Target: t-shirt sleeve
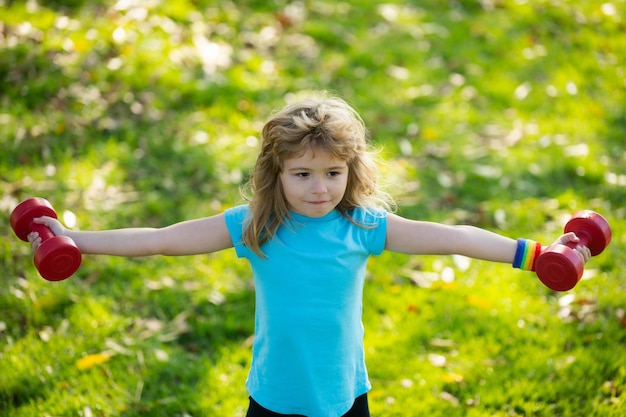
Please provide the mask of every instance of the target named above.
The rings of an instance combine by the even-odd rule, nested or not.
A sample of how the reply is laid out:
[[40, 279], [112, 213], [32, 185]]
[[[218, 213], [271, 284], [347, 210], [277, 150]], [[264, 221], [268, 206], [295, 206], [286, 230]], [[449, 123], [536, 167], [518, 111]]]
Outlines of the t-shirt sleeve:
[[370, 253], [373, 255], [380, 255], [383, 251], [385, 247], [386, 242], [387, 228], [387, 212], [383, 210], [378, 210], [371, 213], [374, 218], [376, 226], [371, 230], [370, 243]]
[[248, 205], [243, 205], [227, 209], [224, 213], [227, 228], [234, 246], [236, 253], [239, 258], [247, 258], [250, 252], [243, 242], [243, 232], [248, 211]]
[[362, 232], [364, 234], [367, 247], [367, 249], [371, 255], [379, 255], [383, 252], [386, 243], [387, 221], [387, 211], [380, 209], [367, 209], [359, 208], [354, 211], [353, 217], [356, 222], [363, 225]]

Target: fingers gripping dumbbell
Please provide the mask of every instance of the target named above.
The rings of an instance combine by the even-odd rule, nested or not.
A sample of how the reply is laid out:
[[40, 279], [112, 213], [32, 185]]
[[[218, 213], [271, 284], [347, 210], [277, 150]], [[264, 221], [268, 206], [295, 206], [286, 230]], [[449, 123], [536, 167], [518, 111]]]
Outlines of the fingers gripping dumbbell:
[[30, 198], [19, 204], [13, 211], [10, 217], [10, 224], [16, 235], [23, 241], [28, 241], [28, 234], [32, 231], [36, 231], [43, 241], [34, 254], [34, 263], [42, 277], [50, 281], [57, 281], [65, 279], [72, 275], [79, 268], [81, 261], [81, 252], [72, 239], [65, 236], [55, 236], [47, 226], [35, 223], [31, 220], [38, 217], [47, 216], [57, 219], [57, 214], [50, 203], [42, 198]]
[[556, 244], [549, 247], [539, 256], [536, 262], [536, 272], [540, 280], [548, 287], [556, 291], [567, 291], [574, 287], [582, 277], [584, 267], [584, 263], [574, 248], [579, 245], [587, 246], [593, 256], [600, 254], [608, 245], [613, 234], [606, 219], [599, 214], [588, 209], [577, 213], [568, 221], [564, 229], [565, 233], [574, 232], [581, 240], [564, 245]]

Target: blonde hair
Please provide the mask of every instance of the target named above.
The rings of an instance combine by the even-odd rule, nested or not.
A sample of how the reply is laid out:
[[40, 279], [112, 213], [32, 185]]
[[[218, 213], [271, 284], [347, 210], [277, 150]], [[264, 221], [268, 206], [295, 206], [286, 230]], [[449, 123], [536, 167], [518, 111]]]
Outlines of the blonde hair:
[[273, 116], [263, 127], [261, 150], [244, 192], [244, 197], [249, 203], [249, 212], [243, 232], [243, 243], [259, 256], [264, 257], [260, 247], [266, 242], [272, 239], [279, 227], [285, 224], [290, 217], [288, 204], [279, 177], [286, 159], [300, 156], [308, 150], [323, 150], [329, 152], [333, 157], [346, 161], [348, 168], [348, 177], [346, 191], [337, 208], [342, 215], [359, 226], [368, 227], [355, 223], [350, 214], [355, 207], [389, 209], [393, 204], [392, 199], [378, 188], [378, 168], [376, 154], [368, 144], [368, 134], [362, 119], [355, 110], [342, 99], [334, 97], [317, 96], [288, 105]]

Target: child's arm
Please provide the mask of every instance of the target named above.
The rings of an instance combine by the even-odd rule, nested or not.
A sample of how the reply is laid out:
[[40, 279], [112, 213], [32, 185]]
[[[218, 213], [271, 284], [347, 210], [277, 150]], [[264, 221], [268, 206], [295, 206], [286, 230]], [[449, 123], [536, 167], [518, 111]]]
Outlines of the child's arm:
[[[484, 260], [507, 263], [513, 263], [517, 247], [517, 241], [486, 230], [471, 226], [450, 226], [436, 223], [410, 220], [390, 213], [387, 222], [387, 239], [385, 249], [390, 251], [411, 254], [419, 254], [446, 255], [457, 254]], [[557, 243], [563, 244], [580, 241], [574, 233], [567, 233], [558, 238]], [[591, 255], [588, 248], [580, 245], [575, 249], [585, 263]]]
[[[48, 226], [55, 235], [64, 235], [72, 239], [83, 254], [101, 254], [134, 257], [160, 254], [165, 255], [190, 255], [213, 252], [232, 247], [233, 245], [225, 223], [224, 213], [214, 216], [177, 223], [163, 228], [133, 228], [99, 231], [75, 231], [64, 228], [58, 220], [48, 217], [36, 218], [34, 222]], [[35, 251], [41, 242], [37, 233], [30, 233], [29, 240]]]

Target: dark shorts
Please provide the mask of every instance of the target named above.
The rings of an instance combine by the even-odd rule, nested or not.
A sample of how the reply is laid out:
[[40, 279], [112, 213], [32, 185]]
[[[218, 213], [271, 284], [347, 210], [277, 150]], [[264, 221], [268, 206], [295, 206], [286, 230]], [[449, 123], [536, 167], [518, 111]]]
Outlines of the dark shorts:
[[[246, 417], [306, 417], [306, 416], [290, 414], [289, 415], [276, 413], [266, 409], [257, 403], [254, 399], [250, 397], [250, 405]], [[343, 417], [370, 417], [367, 394], [357, 397], [352, 407]]]

